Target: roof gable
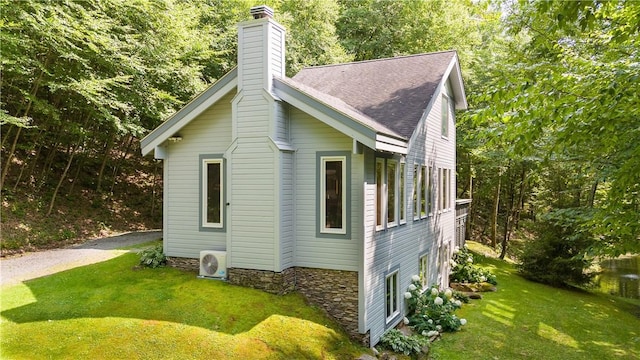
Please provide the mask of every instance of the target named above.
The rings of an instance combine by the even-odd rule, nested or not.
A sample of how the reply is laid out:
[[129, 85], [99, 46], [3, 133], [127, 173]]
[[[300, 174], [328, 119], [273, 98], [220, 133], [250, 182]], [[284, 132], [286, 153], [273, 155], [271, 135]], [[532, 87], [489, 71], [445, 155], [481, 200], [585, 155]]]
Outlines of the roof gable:
[[143, 156], [148, 154], [196, 117], [237, 86], [237, 68], [234, 68], [194, 98], [187, 104], [147, 135], [141, 141], [141, 148]]
[[[296, 81], [340, 100], [372, 120], [400, 135], [407, 138], [411, 136], [433, 96], [439, 89], [443, 82], [443, 78], [448, 77], [453, 69], [459, 75], [456, 51], [441, 52], [324, 66], [305, 68], [292, 78]], [[454, 90], [462, 87], [453, 86]], [[466, 108], [466, 99], [463, 104]]]

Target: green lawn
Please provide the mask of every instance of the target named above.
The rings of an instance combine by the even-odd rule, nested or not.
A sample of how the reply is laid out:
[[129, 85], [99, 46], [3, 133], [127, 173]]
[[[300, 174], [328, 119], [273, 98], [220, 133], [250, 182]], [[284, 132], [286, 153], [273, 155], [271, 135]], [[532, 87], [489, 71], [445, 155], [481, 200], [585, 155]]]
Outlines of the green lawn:
[[318, 309], [307, 305], [302, 297], [297, 294], [282, 296], [271, 295], [261, 291], [235, 286], [219, 281], [198, 279], [192, 274], [170, 268], [150, 269], [137, 268], [138, 255], [129, 253], [112, 260], [63, 272], [1, 289], [0, 359], [83, 358], [100, 359], [354, 359], [367, 350], [351, 343], [346, 335]]
[[[492, 270], [498, 277], [498, 292], [484, 294], [483, 300], [473, 300], [457, 312], [459, 316], [468, 320], [468, 324], [458, 333], [445, 335], [433, 344], [431, 355], [434, 359], [635, 359], [640, 359], [640, 320], [629, 311], [629, 307], [640, 306], [638, 301], [631, 302], [605, 295], [559, 289], [531, 282], [519, 277], [511, 264], [488, 258], [481, 264]], [[476, 245], [470, 245], [473, 251], [485, 250]]]

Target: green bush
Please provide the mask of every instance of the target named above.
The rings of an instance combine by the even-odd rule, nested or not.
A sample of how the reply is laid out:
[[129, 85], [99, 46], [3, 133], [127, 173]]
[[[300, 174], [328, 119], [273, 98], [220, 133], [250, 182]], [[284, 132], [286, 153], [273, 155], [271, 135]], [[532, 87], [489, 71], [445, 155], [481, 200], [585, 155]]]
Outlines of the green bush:
[[428, 345], [428, 339], [416, 335], [410, 336], [406, 336], [400, 331], [396, 329], [390, 329], [381, 337], [380, 342], [381, 347], [391, 350], [398, 353], [402, 353], [406, 355], [413, 355], [418, 354], [422, 351], [423, 347]]
[[456, 247], [454, 250], [454, 254], [450, 263], [451, 267], [451, 273], [449, 278], [450, 282], [463, 283], [476, 283], [487, 282], [497, 286], [497, 280], [495, 275], [488, 270], [486, 270], [474, 265], [474, 258], [472, 253], [466, 247], [460, 248]]
[[144, 266], [152, 268], [156, 268], [162, 266], [166, 264], [166, 257], [163, 252], [163, 245], [157, 245], [157, 246], [145, 249], [139, 252], [140, 258], [140, 264]]
[[536, 239], [526, 243], [518, 267], [519, 272], [526, 278], [530, 280], [555, 286], [575, 285], [580, 286], [589, 284], [594, 274], [586, 272], [594, 260], [587, 255], [590, 247], [594, 242], [594, 238], [590, 231], [581, 225], [583, 221], [581, 212], [572, 209], [556, 210], [544, 216], [536, 225]]
[[419, 279], [416, 275], [405, 296], [408, 305], [409, 313], [406, 323], [418, 333], [430, 337], [441, 332], [453, 332], [459, 330], [467, 321], [459, 318], [453, 313], [462, 306], [462, 301], [454, 297], [454, 292], [450, 289], [440, 290], [437, 286], [433, 286], [422, 292]]

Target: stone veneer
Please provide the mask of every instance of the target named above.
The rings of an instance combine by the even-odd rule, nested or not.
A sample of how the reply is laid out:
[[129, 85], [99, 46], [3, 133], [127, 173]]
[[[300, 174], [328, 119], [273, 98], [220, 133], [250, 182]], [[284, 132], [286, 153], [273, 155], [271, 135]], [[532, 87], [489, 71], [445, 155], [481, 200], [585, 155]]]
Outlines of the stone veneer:
[[309, 302], [320, 307], [341, 325], [349, 335], [352, 338], [360, 342], [366, 346], [369, 346], [369, 334], [360, 334], [358, 330], [358, 273], [353, 271], [347, 271], [324, 269], [296, 267], [296, 289], [306, 297]]
[[167, 265], [176, 268], [187, 271], [192, 271], [199, 272], [200, 269], [199, 264], [199, 259], [176, 257], [167, 257]]
[[228, 277], [228, 281], [233, 284], [260, 289], [270, 293], [282, 295], [289, 293], [295, 290], [296, 276], [295, 268], [289, 268], [279, 273], [271, 271], [233, 268], [228, 268], [227, 271]]
[[[352, 339], [361, 342], [364, 346], [369, 346], [369, 333], [361, 335], [358, 331], [358, 272], [300, 267], [292, 267], [280, 272], [234, 268], [227, 269], [229, 283], [258, 289], [275, 294], [283, 295], [297, 290], [312, 304], [318, 306], [341, 325]], [[167, 261], [168, 265], [188, 271], [199, 271], [199, 259], [168, 257]]]

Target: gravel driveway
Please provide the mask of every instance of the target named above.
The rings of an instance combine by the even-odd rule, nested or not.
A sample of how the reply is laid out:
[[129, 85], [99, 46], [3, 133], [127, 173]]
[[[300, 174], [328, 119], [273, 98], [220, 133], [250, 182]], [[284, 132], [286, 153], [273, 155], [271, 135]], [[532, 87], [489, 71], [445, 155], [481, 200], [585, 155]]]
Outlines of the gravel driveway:
[[56, 273], [62, 271], [111, 259], [129, 251], [116, 249], [151, 241], [162, 237], [162, 231], [155, 230], [125, 233], [109, 237], [90, 240], [84, 243], [66, 248], [29, 253], [22, 256], [0, 260], [0, 286], [17, 284], [24, 281]]

